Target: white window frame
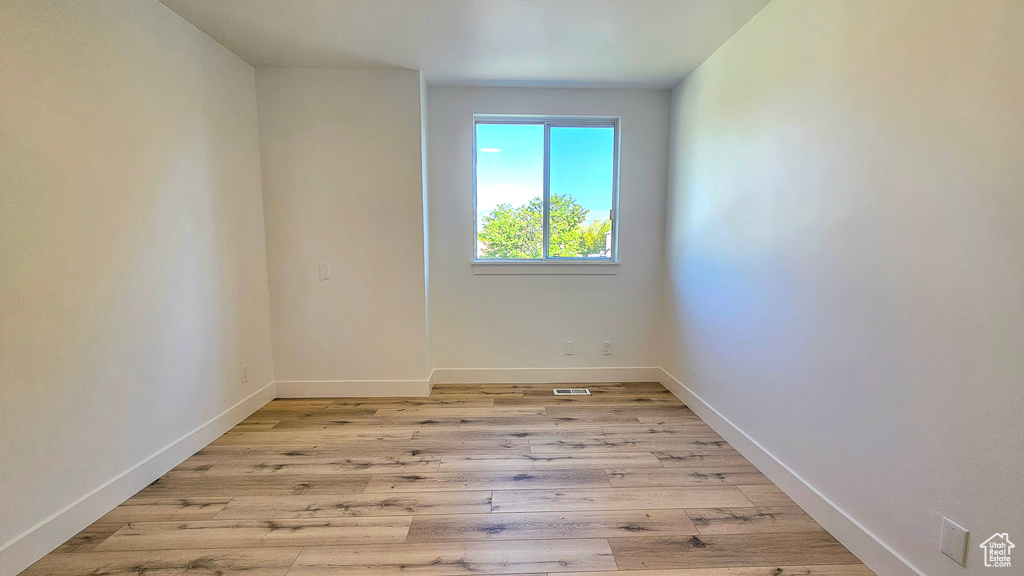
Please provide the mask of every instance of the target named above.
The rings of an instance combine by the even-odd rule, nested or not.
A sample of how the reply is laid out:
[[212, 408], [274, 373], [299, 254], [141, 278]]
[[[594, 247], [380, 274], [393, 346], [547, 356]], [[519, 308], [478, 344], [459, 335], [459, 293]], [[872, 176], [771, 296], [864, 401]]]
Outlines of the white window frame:
[[[597, 267], [618, 266], [618, 220], [620, 137], [620, 117], [598, 116], [507, 115], [503, 114], [476, 114], [473, 118], [472, 134], [473, 150], [473, 249], [472, 260], [474, 267], [509, 266], [520, 268], [520, 272], [485, 271], [480, 269], [477, 274], [532, 273], [553, 273], [543, 269], [569, 265], [580, 269], [572, 273], [615, 273], [598, 271]], [[544, 125], [543, 209], [542, 215], [543, 239], [542, 258], [524, 259], [479, 259], [477, 193], [477, 128], [478, 124], [527, 124]], [[612, 195], [610, 246], [608, 257], [551, 257], [548, 252], [550, 196], [550, 133], [552, 127], [614, 127]], [[591, 268], [589, 272], [582, 268]]]

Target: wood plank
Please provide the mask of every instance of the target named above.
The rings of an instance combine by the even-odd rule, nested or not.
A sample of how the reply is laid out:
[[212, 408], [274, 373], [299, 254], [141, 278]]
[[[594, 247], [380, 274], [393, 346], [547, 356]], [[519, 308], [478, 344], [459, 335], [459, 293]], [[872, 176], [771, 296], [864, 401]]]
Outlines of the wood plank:
[[499, 513], [472, 515], [430, 515], [414, 517], [406, 542], [476, 541], [481, 540], [538, 540], [580, 538], [634, 537], [645, 536], [698, 534], [696, 528], [683, 510], [629, 510], [623, 511], [547, 512], [527, 513]]
[[[372, 414], [373, 409], [362, 408], [350, 405], [337, 404], [332, 407], [329, 405], [325, 407], [298, 409], [283, 409], [272, 407], [264, 407], [253, 414], [258, 417], [277, 417], [300, 418], [312, 415], [333, 414], [363, 414], [367, 413]], [[352, 398], [344, 400], [350, 400], [357, 403], [360, 399]], [[326, 399], [331, 401], [334, 405], [337, 399]], [[365, 398], [361, 400], [370, 400]]]
[[513, 471], [473, 471], [387, 475], [374, 475], [365, 489], [366, 493], [484, 490], [533, 489], [561, 489], [611, 487], [606, 474], [601, 469], [584, 469], [582, 470], [545, 470], [525, 472]]
[[326, 475], [349, 474], [417, 473], [437, 471], [440, 463], [440, 456], [390, 456], [339, 458], [328, 457], [334, 452], [319, 457], [282, 459], [266, 458], [239, 458], [211, 466], [208, 471], [207, 477], [224, 476], [269, 475]]
[[215, 516], [215, 520], [232, 519], [267, 519], [322, 518], [364, 516], [401, 516], [421, 514], [460, 514], [489, 513], [491, 509], [491, 491], [468, 491], [464, 492], [439, 492], [380, 494], [358, 494], [343, 496], [324, 496], [236, 497]]
[[494, 453], [499, 454], [528, 454], [530, 450], [529, 441], [513, 438], [502, 440], [498, 439], [492, 440], [468, 441], [457, 443], [449, 442], [442, 439], [430, 439], [396, 442], [373, 442], [355, 441], [327, 444], [320, 455], [327, 458], [352, 458], [384, 455], [405, 457], [427, 455], [466, 454]]
[[737, 486], [755, 506], [796, 506], [796, 503], [789, 498], [782, 490], [772, 484], [765, 485]]
[[253, 418], [251, 417], [244, 420], [234, 427], [231, 431], [260, 431], [269, 430], [275, 427], [281, 420], [280, 418]]
[[105, 551], [142, 551], [168, 549], [240, 548], [280, 546], [309, 546], [399, 543], [404, 541], [411, 521], [411, 516], [384, 517], [266, 520], [215, 520], [188, 522], [137, 522], [124, 525], [95, 548]]
[[767, 533], [802, 532], [824, 530], [811, 517], [798, 507], [794, 506], [777, 507], [731, 508], [687, 509], [686, 513], [701, 534], [727, 534], [760, 532]]
[[222, 459], [221, 457], [211, 458], [204, 456], [192, 456], [162, 476], [166, 478], [185, 478], [201, 476], [205, 474], [214, 464]]
[[136, 495], [115, 508], [96, 521], [102, 523], [117, 523], [121, 524], [137, 521], [167, 521], [174, 520], [178, 521], [211, 519], [227, 505], [232, 497], [148, 498]]
[[74, 554], [49, 554], [18, 576], [177, 576], [187, 574], [193, 576], [285, 576], [299, 554], [301, 548], [254, 548], [250, 549], [213, 549], [150, 551], [143, 555], [133, 551], [125, 552], [86, 552]]
[[[295, 422], [321, 420], [330, 420], [336, 423], [348, 422], [356, 425], [370, 421], [375, 421], [376, 409], [370, 408], [363, 409], [341, 410], [316, 410], [304, 412], [278, 412], [256, 413], [259, 417], [267, 419], [277, 418], [284, 422]], [[279, 429], [280, 424], [271, 430]]]
[[627, 392], [631, 390], [638, 392], [665, 390], [659, 383], [596, 383], [578, 384], [526, 383], [464, 383], [460, 384], [436, 384], [430, 394], [495, 393], [552, 394], [552, 388], [577, 387], [588, 387], [592, 393], [607, 392]]
[[301, 443], [297, 444], [275, 445], [208, 445], [187, 460], [190, 461], [204, 458], [213, 463], [237, 458], [264, 459], [283, 459], [316, 457], [326, 443]]
[[413, 428], [364, 429], [360, 427], [314, 430], [280, 430], [229, 432], [214, 441], [213, 445], [246, 445], [308, 443], [317, 444], [357, 440], [374, 442], [398, 440], [409, 440], [414, 432]]
[[73, 553], [89, 551], [93, 550], [118, 530], [126, 524], [117, 522], [112, 523], [102, 522], [97, 522], [84, 529], [55, 549], [52, 553]]
[[627, 425], [638, 425], [639, 421], [636, 416], [604, 413], [592, 411], [582, 411], [577, 415], [569, 415], [551, 416], [547, 414], [541, 415], [496, 418], [484, 417], [464, 417], [459, 420], [462, 429], [470, 429], [499, 430], [503, 429], [522, 430], [549, 429], [553, 427], [598, 426], [626, 424]]
[[493, 397], [480, 395], [472, 398], [467, 395], [461, 395], [457, 397], [449, 397], [435, 396], [423, 398], [376, 398], [361, 400], [336, 400], [325, 412], [329, 413], [331, 409], [371, 408], [377, 410], [384, 408], [425, 407], [472, 408], [482, 408], [493, 407], [495, 403]]
[[671, 434], [683, 436], [694, 435], [700, 437], [717, 436], [713, 429], [702, 421], [698, 420], [691, 421], [687, 420], [678, 423], [658, 424], [615, 424], [602, 426], [602, 431], [609, 434], [627, 434], [639, 436], [650, 434], [657, 436]]
[[692, 439], [673, 437], [658, 439], [629, 436], [602, 435], [593, 437], [582, 437], [562, 439], [552, 438], [530, 439], [531, 454], [611, 453], [616, 452], [667, 451], [676, 452], [691, 450], [696, 451], [732, 450], [724, 440], [710, 438], [704, 439], [698, 438]]
[[[590, 399], [617, 398], [629, 399], [649, 397], [670, 398], [677, 404], [682, 405], [680, 401], [664, 388], [657, 389], [652, 387], [614, 386], [605, 386], [589, 384], [579, 385], [548, 385], [542, 388], [522, 389], [521, 393], [525, 399], [551, 399], [574, 398]], [[555, 396], [553, 392], [554, 388], [566, 388], [564, 387], [579, 388], [587, 388], [591, 392], [590, 396]]]
[[299, 419], [283, 419], [271, 430], [278, 431], [326, 431], [345, 430], [355, 427], [359, 427], [367, 431], [374, 430], [382, 431], [409, 430], [428, 428], [445, 428], [458, 429], [462, 419], [453, 417], [441, 419], [419, 418], [379, 418], [373, 415], [356, 418], [346, 417], [314, 417]]
[[612, 487], [638, 487], [718, 485], [736, 486], [741, 485], [771, 484], [770, 480], [752, 466], [719, 468], [653, 468], [631, 469], [610, 469], [606, 471]]
[[616, 431], [612, 428], [608, 431], [603, 432], [605, 437], [612, 441], [628, 441], [639, 442], [652, 441], [663, 442], [671, 445], [677, 442], [689, 443], [695, 441], [703, 441], [696, 444], [697, 449], [707, 449], [729, 447], [728, 443], [716, 433], [708, 427], [704, 428], [693, 427], [689, 430], [649, 430], [639, 434], [632, 434]]
[[514, 417], [530, 415], [541, 415], [547, 413], [543, 406], [536, 407], [506, 407], [472, 408], [422, 407], [398, 408], [383, 408], [376, 411], [376, 416], [385, 418], [405, 416], [418, 418], [451, 417], [469, 418], [478, 417], [496, 418], [501, 417]]
[[637, 415], [637, 419], [643, 424], [652, 425], [682, 425], [688, 423], [703, 422], [697, 415], [688, 408], [685, 407], [676, 411], [667, 411], [649, 412]]
[[510, 470], [523, 471], [559, 469], [609, 468], [626, 467], [632, 468], [653, 467], [658, 468], [662, 467], [661, 461], [650, 452], [638, 452], [634, 453], [596, 454], [554, 455], [496, 455], [486, 454], [441, 456], [440, 472], [482, 470]]
[[645, 423], [643, 419], [655, 419], [669, 421], [694, 421], [699, 419], [696, 415], [682, 404], [677, 405], [631, 406], [600, 406], [568, 405], [548, 406], [545, 413], [551, 417], [570, 417], [588, 413], [625, 416], [637, 418], [638, 422]]
[[494, 406], [556, 406], [575, 405], [598, 406], [635, 406], [668, 405], [681, 406], [679, 400], [670, 394], [651, 394], [638, 396], [633, 394], [577, 396], [556, 396], [549, 390], [545, 396], [526, 396], [519, 398], [511, 398], [502, 396], [494, 398]]
[[609, 540], [618, 566], [621, 570], [631, 570], [741, 566], [780, 566], [830, 564], [856, 564], [859, 560], [826, 532], [805, 532], [782, 534], [740, 534], [647, 538], [617, 538]]
[[493, 492], [492, 511], [499, 512], [560, 511], [587, 510], [607, 510], [736, 507], [751, 507], [750, 501], [736, 487], [723, 486], [719, 487], [625, 488], [591, 489], [565, 491], [547, 490], [514, 490]]
[[342, 494], [359, 493], [364, 490], [369, 480], [369, 475], [343, 474], [249, 474], [247, 475], [206, 475], [194, 478], [170, 478], [162, 477], [142, 490], [137, 495], [142, 498], [159, 498], [228, 497], [242, 495], [260, 496], [314, 494]]
[[500, 398], [522, 398], [524, 394], [520, 391], [487, 391], [479, 390], [464, 392], [449, 392], [432, 390], [430, 400], [447, 401], [453, 399], [472, 401], [485, 400], [496, 400]]
[[441, 440], [453, 443], [518, 440], [528, 441], [533, 440], [573, 439], [577, 438], [590, 439], [604, 436], [604, 432], [601, 426], [591, 425], [560, 429], [554, 426], [521, 430], [513, 427], [490, 427], [476, 430], [459, 427], [453, 430], [423, 429], [416, 429], [412, 437], [412, 441], [436, 441]]
[[718, 467], [736, 467], [749, 466], [750, 464], [743, 456], [733, 449], [729, 448], [721, 448], [712, 450], [657, 450], [653, 451], [664, 467], [671, 468]]
[[572, 576], [876, 576], [873, 572], [862, 564], [843, 565], [785, 566], [737, 567], [715, 568], [699, 568], [656, 570], [632, 570], [589, 572], [578, 572]]
[[476, 574], [506, 574], [530, 572], [555, 573], [589, 570], [614, 570], [616, 566], [607, 542], [601, 539], [577, 539], [569, 547], [560, 541], [532, 540], [526, 541], [476, 542], [447, 543], [443, 546], [429, 543], [340, 547], [314, 547], [303, 549], [288, 576], [310, 576], [381, 575], [414, 574], [421, 576]]

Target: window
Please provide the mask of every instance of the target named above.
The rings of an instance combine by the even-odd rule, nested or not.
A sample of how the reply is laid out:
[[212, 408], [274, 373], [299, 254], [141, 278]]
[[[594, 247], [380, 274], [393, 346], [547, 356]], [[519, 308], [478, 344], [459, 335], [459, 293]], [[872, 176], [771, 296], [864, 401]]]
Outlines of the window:
[[618, 118], [510, 116], [476, 116], [475, 121], [475, 203], [476, 233], [475, 262], [614, 262], [616, 258], [616, 213], [618, 174]]

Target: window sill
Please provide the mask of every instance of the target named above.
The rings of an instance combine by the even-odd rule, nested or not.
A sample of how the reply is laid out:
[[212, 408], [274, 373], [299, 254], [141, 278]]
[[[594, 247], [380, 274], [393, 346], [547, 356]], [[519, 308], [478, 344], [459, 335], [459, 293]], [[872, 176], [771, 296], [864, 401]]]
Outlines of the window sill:
[[618, 275], [619, 263], [610, 261], [596, 262], [577, 261], [571, 262], [519, 262], [500, 261], [496, 262], [473, 262], [472, 267], [474, 275]]

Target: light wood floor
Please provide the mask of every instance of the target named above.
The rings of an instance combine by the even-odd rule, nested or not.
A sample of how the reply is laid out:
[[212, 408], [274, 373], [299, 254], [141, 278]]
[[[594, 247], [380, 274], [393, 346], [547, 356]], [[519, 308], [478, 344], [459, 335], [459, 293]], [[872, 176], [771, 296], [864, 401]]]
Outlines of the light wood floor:
[[438, 385], [429, 398], [275, 400], [25, 571], [25, 576], [210, 575], [231, 576], [539, 574], [570, 572], [591, 576], [872, 576], [871, 572], [660, 384], [591, 384], [592, 397], [553, 397], [550, 385]]

